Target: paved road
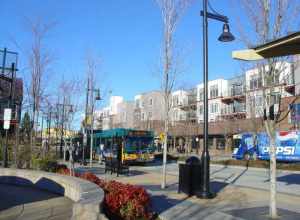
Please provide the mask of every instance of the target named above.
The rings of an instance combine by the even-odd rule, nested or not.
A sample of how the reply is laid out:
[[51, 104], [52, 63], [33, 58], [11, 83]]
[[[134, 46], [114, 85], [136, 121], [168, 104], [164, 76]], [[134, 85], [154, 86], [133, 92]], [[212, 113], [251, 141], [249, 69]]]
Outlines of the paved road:
[[[218, 165], [214, 165], [212, 164], [210, 169], [211, 177], [211, 181], [217, 181], [229, 183], [235, 186], [238, 186], [269, 190], [269, 171], [263, 169], [239, 167], [225, 167]], [[295, 195], [300, 195], [300, 172], [286, 171], [277, 171], [277, 180], [278, 192], [290, 194]], [[144, 166], [146, 167], [138, 166], [133, 167], [135, 170], [153, 172], [161, 172], [161, 166]], [[172, 163], [167, 165], [167, 173], [170, 175], [178, 176], [178, 164]]]
[[24, 187], [2, 184], [0, 184], [0, 220], [45, 220], [43, 219], [51, 220], [65, 220], [71, 218], [73, 202], [69, 199], [65, 197], [59, 195], [44, 191], [28, 187]]

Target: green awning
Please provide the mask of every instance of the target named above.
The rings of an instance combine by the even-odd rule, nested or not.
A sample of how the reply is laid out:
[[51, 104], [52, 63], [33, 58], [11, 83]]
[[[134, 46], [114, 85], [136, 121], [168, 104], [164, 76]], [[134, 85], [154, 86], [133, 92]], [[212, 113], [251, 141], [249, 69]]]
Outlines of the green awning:
[[119, 128], [114, 128], [116, 129], [105, 130], [98, 132], [94, 134], [94, 137], [99, 138], [107, 138], [116, 137], [133, 136], [152, 136], [153, 138], [154, 134], [152, 131], [144, 131], [131, 129]]

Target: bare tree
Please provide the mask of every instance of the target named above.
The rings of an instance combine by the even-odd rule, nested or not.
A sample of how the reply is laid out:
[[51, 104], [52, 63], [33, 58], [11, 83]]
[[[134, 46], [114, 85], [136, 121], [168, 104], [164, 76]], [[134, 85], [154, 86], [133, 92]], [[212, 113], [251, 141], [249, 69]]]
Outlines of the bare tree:
[[[73, 128], [74, 122], [76, 122], [76, 117], [81, 117], [80, 110], [82, 109], [81, 102], [82, 100], [78, 98], [82, 91], [81, 82], [83, 81], [80, 79], [75, 77], [67, 79], [63, 76], [59, 83], [58, 83], [55, 91], [49, 99], [48, 104], [45, 109], [46, 112], [51, 112], [51, 119], [54, 123], [48, 125], [50, 134], [51, 134], [51, 129], [54, 133], [51, 135], [55, 134], [55, 155], [58, 156], [57, 147], [57, 143], [60, 136], [61, 143], [65, 138], [67, 136], [73, 133], [69, 128]], [[63, 147], [61, 144], [61, 149]]]
[[167, 145], [169, 125], [169, 114], [171, 106], [170, 101], [171, 91], [173, 90], [176, 79], [178, 77], [179, 71], [178, 65], [181, 61], [177, 59], [178, 57], [174, 50], [174, 34], [180, 18], [186, 9], [190, 2], [189, 0], [156, 0], [161, 12], [163, 23], [163, 42], [162, 63], [163, 67], [162, 70], [162, 74], [163, 78], [162, 83], [164, 98], [164, 109], [165, 113], [164, 120], [164, 144], [163, 159], [162, 180], [161, 187], [164, 189], [166, 185], [166, 173], [167, 151]]
[[[239, 25], [240, 36], [241, 36], [240, 40], [248, 47], [265, 43], [272, 39], [278, 38], [299, 27], [300, 19], [299, 20], [300, 5], [299, 1], [293, 0], [288, 1], [286, 0], [250, 0], [244, 0], [235, 2], [243, 7], [243, 12], [246, 16], [247, 24]], [[274, 58], [255, 63], [254, 66], [258, 75], [262, 82], [261, 83], [262, 109], [268, 110], [272, 106], [274, 105], [275, 93], [276, 91], [279, 95], [279, 100], [281, 100], [281, 95], [283, 91], [282, 86], [278, 88], [278, 85], [283, 85], [285, 80], [281, 76], [285, 74], [287, 70], [286, 61], [291, 61], [291, 57], [286, 57], [284, 58]], [[276, 131], [276, 126], [283, 118], [280, 109], [280, 105], [281, 101], [279, 101], [279, 111], [274, 121], [269, 117], [264, 120], [264, 127], [270, 139], [270, 217], [275, 218], [277, 217], [276, 198], [276, 149], [275, 145]], [[275, 80], [279, 78], [282, 81]], [[248, 27], [244, 29], [240, 27]]]
[[31, 116], [33, 127], [31, 131], [30, 141], [30, 145], [31, 151], [35, 143], [35, 133], [37, 129], [37, 122], [39, 118], [39, 115], [42, 99], [45, 93], [46, 85], [48, 81], [45, 79], [47, 71], [48, 71], [52, 61], [52, 58], [47, 50], [45, 46], [45, 41], [48, 34], [53, 27], [55, 23], [44, 23], [40, 20], [32, 21], [28, 19], [29, 34], [31, 35], [32, 41], [28, 56], [29, 72], [30, 78], [29, 80], [30, 82], [28, 90], [28, 95], [29, 107], [31, 110]]

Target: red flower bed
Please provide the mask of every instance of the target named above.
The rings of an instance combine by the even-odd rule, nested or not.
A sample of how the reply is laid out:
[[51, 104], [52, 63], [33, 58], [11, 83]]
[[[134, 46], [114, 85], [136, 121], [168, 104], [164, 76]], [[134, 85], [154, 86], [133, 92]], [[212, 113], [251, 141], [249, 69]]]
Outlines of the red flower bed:
[[[75, 176], [92, 182], [96, 184], [103, 189], [105, 193], [104, 204], [105, 210], [107, 214], [113, 218], [118, 218], [126, 220], [143, 219], [152, 219], [153, 215], [150, 209], [150, 196], [143, 187], [136, 186], [128, 184], [124, 184], [116, 181], [109, 181], [107, 182], [99, 178], [91, 172], [85, 172], [87, 173], [80, 174], [76, 173]], [[61, 169], [57, 172], [65, 175], [69, 175], [70, 173], [69, 169]]]

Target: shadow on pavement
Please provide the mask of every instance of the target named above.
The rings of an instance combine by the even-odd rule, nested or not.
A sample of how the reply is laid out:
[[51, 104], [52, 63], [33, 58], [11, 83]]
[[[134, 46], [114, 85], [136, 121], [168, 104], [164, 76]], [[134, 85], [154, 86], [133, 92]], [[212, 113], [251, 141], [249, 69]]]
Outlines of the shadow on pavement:
[[95, 174], [96, 175], [101, 175], [105, 174], [105, 169], [101, 167], [94, 167], [90, 168], [89, 166], [83, 166], [75, 168], [75, 172], [83, 173], [86, 172], [91, 172]]
[[[224, 212], [225, 213], [229, 214], [235, 217], [247, 220], [259, 219], [260, 220], [268, 220], [270, 219], [269, 214], [269, 207], [256, 207], [252, 208], [247, 208], [231, 210]], [[278, 208], [278, 214], [281, 220], [282, 219], [300, 219], [300, 213], [293, 212], [288, 210]]]
[[129, 175], [130, 177], [135, 176], [142, 175], [146, 174], [146, 172], [137, 170], [130, 170], [129, 168]]
[[216, 181], [212, 181], [210, 184], [211, 189], [214, 193], [218, 193], [222, 191], [228, 184], [228, 183]]
[[280, 182], [284, 182], [289, 185], [291, 184], [295, 184], [300, 185], [300, 174], [287, 174], [289, 175], [280, 176], [282, 177], [277, 177], [277, 181]]
[[159, 214], [173, 207], [186, 200], [189, 197], [187, 197], [184, 199], [176, 199], [170, 198], [165, 195], [153, 195], [152, 197], [151, 195], [152, 208], [155, 212]]
[[[156, 159], [152, 162], [149, 162], [142, 165], [147, 167], [148, 166], [155, 166], [153, 167], [158, 166], [162, 166], [163, 162], [162, 159]], [[171, 164], [176, 163], [178, 162], [175, 160], [167, 160], [167, 164]]]
[[[110, 171], [107, 171], [107, 173], [105, 173], [105, 168], [103, 167], [93, 167], [91, 168], [87, 166], [85, 167], [79, 167], [75, 168], [75, 172], [83, 173], [86, 172], [90, 172], [96, 175], [112, 175], [116, 175], [116, 173], [111, 174]], [[137, 170], [131, 170], [129, 167], [129, 175], [127, 175], [131, 177], [134, 176], [142, 175], [146, 174], [146, 172]], [[120, 174], [120, 176], [125, 176], [128, 174]]]
[[[50, 199], [52, 198], [61, 197], [61, 195], [52, 193], [46, 191], [31, 187], [29, 185], [25, 186], [19, 186], [7, 184], [0, 184], [0, 211], [16, 206], [21, 205], [28, 203], [31, 203]], [[44, 180], [40, 182], [38, 183], [40, 184], [53, 184], [48, 181]], [[62, 187], [59, 188], [59, 190], [64, 191]], [[25, 180], [20, 180], [23, 181]], [[59, 186], [54, 186], [57, 187]]]
[[165, 189], [161, 189], [161, 185], [139, 185], [145, 188], [150, 191], [155, 192], [166, 192], [173, 191], [177, 192], [178, 187], [178, 183], [175, 183], [167, 185]]

